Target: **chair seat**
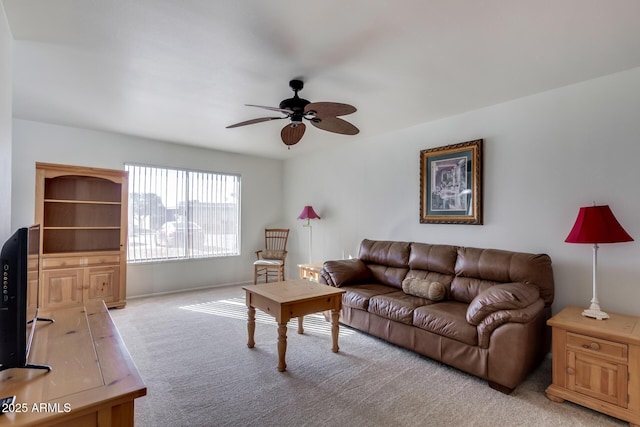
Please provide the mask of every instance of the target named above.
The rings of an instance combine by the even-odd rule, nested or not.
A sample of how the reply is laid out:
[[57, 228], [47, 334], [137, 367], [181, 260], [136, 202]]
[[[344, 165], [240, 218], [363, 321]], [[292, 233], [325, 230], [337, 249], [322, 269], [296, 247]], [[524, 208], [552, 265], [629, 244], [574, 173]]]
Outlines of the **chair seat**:
[[259, 259], [261, 260], [256, 260], [254, 263], [254, 265], [262, 265], [269, 266], [282, 265], [284, 261], [280, 260], [271, 260]]

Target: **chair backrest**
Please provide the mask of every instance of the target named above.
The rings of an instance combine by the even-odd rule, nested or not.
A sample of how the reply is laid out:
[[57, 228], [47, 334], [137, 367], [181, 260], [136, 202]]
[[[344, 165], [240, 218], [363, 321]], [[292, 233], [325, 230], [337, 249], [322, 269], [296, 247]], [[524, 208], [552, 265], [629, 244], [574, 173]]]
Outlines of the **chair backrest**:
[[287, 255], [287, 240], [289, 237], [289, 228], [266, 228], [264, 231], [264, 250], [261, 251], [263, 259], [278, 259], [284, 261]]
[[[289, 229], [265, 229], [265, 247], [266, 251], [273, 253], [278, 253], [282, 254], [283, 259], [286, 254], [286, 247], [289, 233]], [[279, 256], [275, 258], [281, 258]]]

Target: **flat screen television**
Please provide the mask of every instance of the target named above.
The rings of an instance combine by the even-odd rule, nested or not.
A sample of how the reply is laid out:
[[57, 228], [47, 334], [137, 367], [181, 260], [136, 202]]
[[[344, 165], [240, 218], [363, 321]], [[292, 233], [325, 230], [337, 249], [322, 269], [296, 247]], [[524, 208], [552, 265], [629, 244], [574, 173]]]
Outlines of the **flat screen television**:
[[2, 286], [0, 296], [0, 371], [12, 368], [33, 368], [50, 370], [50, 366], [27, 363], [36, 325], [38, 320], [53, 321], [52, 319], [38, 318], [38, 300], [40, 269], [39, 249], [40, 243], [40, 224], [32, 226], [20, 228], [5, 242], [0, 253], [0, 264], [2, 271]]

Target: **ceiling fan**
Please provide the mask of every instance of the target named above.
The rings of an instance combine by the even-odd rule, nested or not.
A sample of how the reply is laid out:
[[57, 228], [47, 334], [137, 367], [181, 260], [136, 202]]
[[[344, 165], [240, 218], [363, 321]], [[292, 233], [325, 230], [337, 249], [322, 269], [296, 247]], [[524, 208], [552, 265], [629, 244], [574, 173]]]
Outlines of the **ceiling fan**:
[[248, 120], [227, 126], [227, 128], [232, 128], [279, 119], [290, 119], [290, 123], [281, 130], [281, 140], [288, 146], [294, 145], [300, 141], [306, 129], [303, 119], [308, 121], [317, 128], [331, 132], [348, 135], [354, 135], [359, 133], [359, 129], [352, 124], [338, 117], [356, 112], [356, 108], [348, 104], [329, 102], [311, 102], [305, 99], [299, 98], [298, 93], [304, 86], [303, 81], [294, 79], [289, 82], [289, 86], [294, 92], [294, 96], [280, 102], [279, 107], [273, 107], [249, 104], [244, 105], [285, 113], [284, 117], [265, 117]]

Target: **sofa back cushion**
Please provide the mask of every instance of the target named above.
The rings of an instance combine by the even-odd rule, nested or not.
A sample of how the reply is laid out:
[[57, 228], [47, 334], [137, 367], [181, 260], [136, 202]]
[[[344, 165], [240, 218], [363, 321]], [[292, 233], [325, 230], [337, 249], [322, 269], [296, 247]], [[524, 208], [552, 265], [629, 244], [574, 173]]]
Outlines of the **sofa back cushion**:
[[411, 270], [424, 270], [453, 276], [455, 273], [455, 268], [457, 256], [457, 246], [419, 243], [412, 243], [409, 261], [409, 266]]
[[365, 239], [361, 242], [358, 258], [365, 263], [370, 270], [374, 280], [381, 283], [401, 289], [403, 280], [409, 270], [408, 266], [410, 249], [411, 244], [407, 242], [387, 241], [377, 241]]
[[409, 271], [406, 277], [441, 283], [445, 288], [445, 300], [449, 297], [451, 284], [454, 278], [457, 255], [457, 247], [450, 245], [444, 245], [420, 243], [412, 243], [409, 261]]
[[554, 284], [550, 257], [545, 254], [534, 254], [491, 249], [467, 248], [462, 247], [457, 249], [458, 255], [455, 267], [456, 276], [451, 285], [451, 298], [457, 301], [469, 303], [482, 291], [498, 283], [523, 282], [538, 288], [541, 297], [547, 306], [552, 304], [554, 296]]

